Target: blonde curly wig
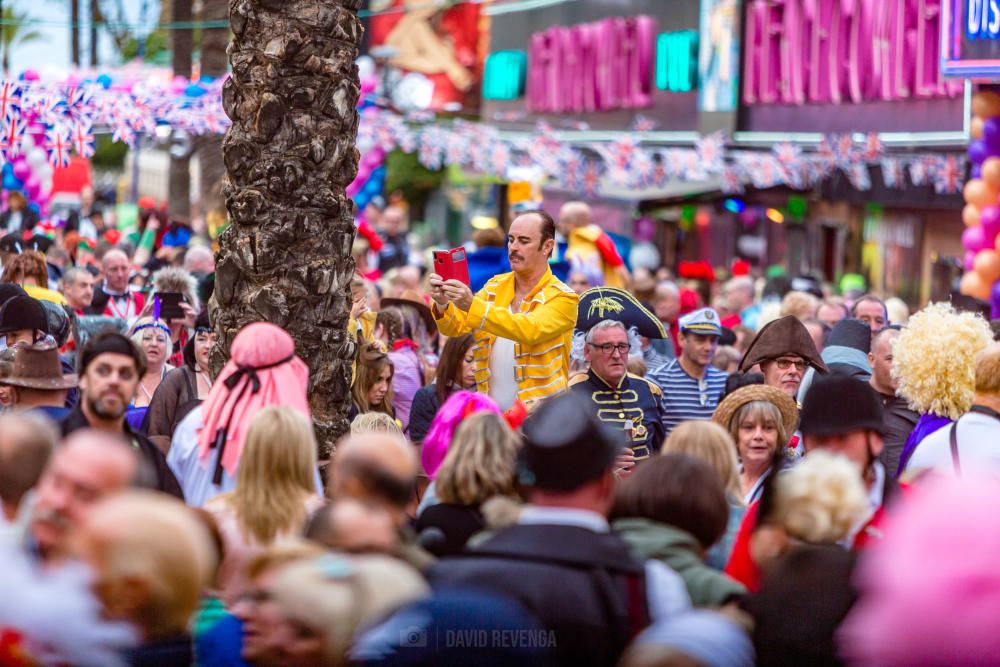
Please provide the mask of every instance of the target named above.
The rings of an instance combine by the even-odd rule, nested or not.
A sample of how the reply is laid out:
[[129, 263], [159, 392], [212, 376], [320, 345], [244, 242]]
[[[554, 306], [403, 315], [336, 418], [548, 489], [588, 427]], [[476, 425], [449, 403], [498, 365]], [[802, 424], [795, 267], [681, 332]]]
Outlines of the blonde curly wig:
[[898, 394], [907, 399], [911, 408], [921, 414], [929, 413], [956, 420], [969, 409], [973, 402], [975, 391], [975, 356], [992, 343], [992, 334], [989, 324], [980, 316], [965, 312], [957, 312], [948, 303], [936, 303], [928, 306], [912, 316], [894, 345], [893, 376], [899, 379]]
[[779, 475], [776, 481], [775, 515], [778, 521], [791, 536], [815, 544], [826, 544], [838, 542], [846, 537], [851, 529], [862, 521], [870, 510], [857, 465], [843, 457], [830, 454], [824, 451], [813, 451], [788, 472]]

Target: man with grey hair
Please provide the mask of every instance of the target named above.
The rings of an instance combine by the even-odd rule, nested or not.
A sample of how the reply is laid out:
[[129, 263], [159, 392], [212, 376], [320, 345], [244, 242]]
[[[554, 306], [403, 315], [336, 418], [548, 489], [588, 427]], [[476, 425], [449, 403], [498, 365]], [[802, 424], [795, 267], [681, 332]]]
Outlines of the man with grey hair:
[[183, 268], [186, 272], [193, 274], [208, 275], [215, 272], [215, 262], [214, 255], [210, 247], [204, 246], [192, 246], [185, 252]]
[[578, 375], [570, 381], [571, 390], [590, 400], [598, 419], [616, 429], [625, 431], [636, 460], [641, 461], [658, 451], [664, 440], [661, 390], [656, 384], [627, 372], [628, 357], [631, 345], [625, 324], [615, 320], [603, 320], [586, 332], [584, 354], [590, 368], [586, 375]]
[[72, 309], [76, 315], [81, 316], [86, 314], [86, 310], [91, 306], [94, 296], [95, 277], [86, 267], [72, 267], [67, 269], [62, 278], [62, 292], [68, 303], [68, 307]]

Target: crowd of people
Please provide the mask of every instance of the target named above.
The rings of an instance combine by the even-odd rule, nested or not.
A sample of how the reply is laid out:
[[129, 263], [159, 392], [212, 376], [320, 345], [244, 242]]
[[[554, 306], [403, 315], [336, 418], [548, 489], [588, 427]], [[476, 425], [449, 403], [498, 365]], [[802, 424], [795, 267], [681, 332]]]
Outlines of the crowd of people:
[[408, 239], [405, 208], [373, 202], [366, 208], [355, 247], [349, 332], [357, 342], [352, 366], [350, 429], [322, 463], [311, 423], [308, 368], [287, 331], [267, 322], [250, 323], [233, 338], [222, 372], [214, 377], [208, 361], [216, 340], [209, 306], [214, 273], [212, 249], [153, 209], [145, 212], [137, 239], [121, 239], [91, 207], [53, 240], [16, 231], [1, 240], [0, 327], [0, 554], [0, 664], [115, 665], [699, 665], [703, 666], [993, 664], [999, 578], [989, 559], [1000, 530], [989, 509], [1000, 497], [1000, 361], [999, 328], [961, 302], [931, 304], [910, 315], [902, 302], [804, 276], [754, 275], [741, 263], [695, 278], [630, 267], [583, 201], [566, 204], [555, 219], [542, 210], [518, 211], [505, 229], [479, 230], [468, 248], [470, 283], [438, 276]]

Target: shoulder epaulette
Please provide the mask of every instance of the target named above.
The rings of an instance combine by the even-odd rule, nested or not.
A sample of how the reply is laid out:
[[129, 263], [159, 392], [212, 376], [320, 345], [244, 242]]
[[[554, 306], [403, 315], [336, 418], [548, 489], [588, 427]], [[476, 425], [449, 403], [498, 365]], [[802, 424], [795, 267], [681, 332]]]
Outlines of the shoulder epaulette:
[[627, 373], [628, 377], [637, 380], [644, 382], [648, 385], [652, 393], [656, 396], [660, 396], [663, 394], [662, 390], [660, 386], [654, 382], [644, 377], [639, 376], [631, 373]]
[[571, 377], [568, 382], [568, 385], [571, 386], [587, 381], [589, 377], [587, 373], [578, 373]]

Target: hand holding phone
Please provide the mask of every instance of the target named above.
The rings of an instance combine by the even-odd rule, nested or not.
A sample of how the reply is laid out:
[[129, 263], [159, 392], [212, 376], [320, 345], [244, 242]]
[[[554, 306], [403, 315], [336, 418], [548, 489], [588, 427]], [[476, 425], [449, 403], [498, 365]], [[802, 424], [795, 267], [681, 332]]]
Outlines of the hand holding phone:
[[444, 281], [451, 280], [456, 280], [466, 285], [470, 285], [470, 281], [467, 262], [466, 251], [464, 247], [461, 247], [450, 250], [444, 251], [434, 251], [433, 255], [434, 259], [434, 272], [440, 276]]

